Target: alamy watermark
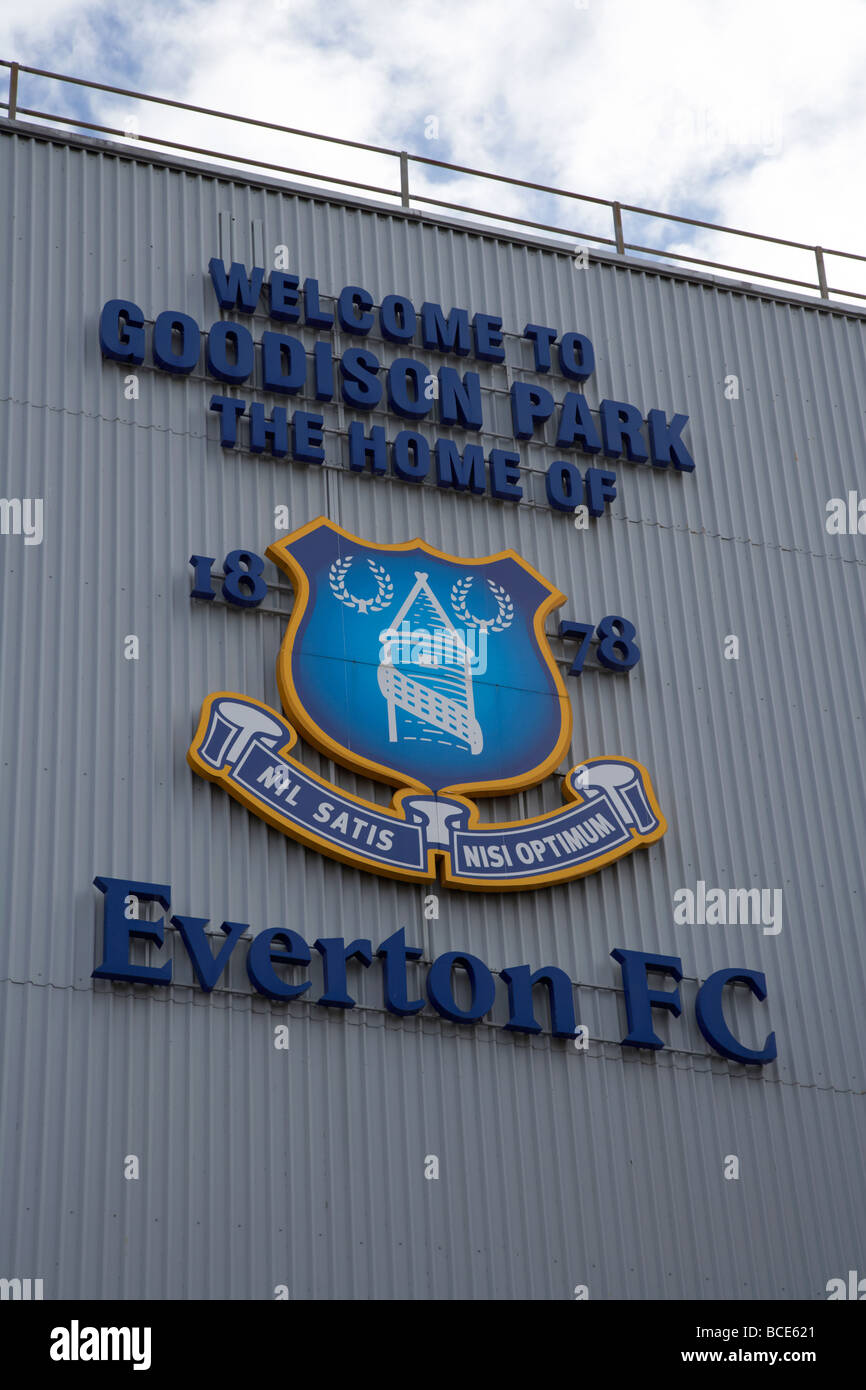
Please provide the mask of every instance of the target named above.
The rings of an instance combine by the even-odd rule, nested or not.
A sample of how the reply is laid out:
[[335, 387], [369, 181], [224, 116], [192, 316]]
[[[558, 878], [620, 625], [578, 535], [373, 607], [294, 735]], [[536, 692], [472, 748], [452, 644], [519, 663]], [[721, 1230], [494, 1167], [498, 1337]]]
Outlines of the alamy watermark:
[[51, 1332], [50, 1358], [55, 1361], [117, 1361], [132, 1362], [133, 1371], [148, 1370], [151, 1365], [152, 1331], [150, 1327], [103, 1327], [87, 1326], [81, 1327], [78, 1320], [73, 1319], [69, 1327], [57, 1326]]
[[780, 154], [783, 145], [784, 113], [779, 105], [729, 105], [722, 109], [695, 109], [679, 108], [671, 133], [673, 140], [679, 144], [687, 142], [727, 156], [743, 152], [755, 152], [767, 156]]
[[680, 888], [674, 891], [674, 925], [747, 925], [762, 926], [764, 935], [776, 935], [781, 932], [783, 895], [781, 888], [735, 888], [708, 887], [704, 881], [698, 881], [696, 889]]
[[829, 1279], [826, 1285], [826, 1290], [828, 1301], [848, 1300], [861, 1301], [866, 1300], [866, 1278], [860, 1278], [857, 1270], [848, 1270], [847, 1279], [839, 1276]]
[[43, 537], [43, 498], [0, 498], [0, 536], [23, 536], [25, 545], [41, 545]]
[[0, 1277], [0, 1301], [17, 1301], [40, 1300], [44, 1299], [42, 1278], [12, 1278]]
[[448, 668], [468, 669], [475, 675], [485, 674], [487, 667], [487, 626], [448, 627], [431, 631], [415, 627], [405, 619], [398, 628], [388, 628], [379, 633], [380, 650], [379, 663], [386, 666], [420, 666], [447, 672]]
[[830, 498], [825, 505], [825, 528], [828, 534], [848, 534], [853, 535], [866, 534], [866, 497], [861, 498], [856, 490], [849, 490], [846, 498]]

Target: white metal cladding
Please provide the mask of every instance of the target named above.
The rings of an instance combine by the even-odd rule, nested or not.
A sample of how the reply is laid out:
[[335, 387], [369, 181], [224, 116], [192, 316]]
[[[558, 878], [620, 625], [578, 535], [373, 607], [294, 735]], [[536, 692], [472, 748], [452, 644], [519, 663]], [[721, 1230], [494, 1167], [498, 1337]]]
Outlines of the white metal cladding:
[[[44, 1277], [46, 1297], [270, 1297], [281, 1283], [297, 1298], [567, 1298], [583, 1283], [592, 1297], [823, 1298], [827, 1279], [864, 1266], [863, 803], [863, 538], [825, 533], [825, 503], [862, 482], [864, 320], [855, 314], [608, 261], [580, 271], [567, 253], [402, 213], [240, 181], [89, 141], [14, 133], [0, 130], [4, 331], [0, 336], [3, 495], [45, 498], [44, 544], [2, 536], [0, 747], [5, 802], [0, 949], [0, 1276]], [[283, 581], [259, 612], [190, 603], [188, 555], [267, 545], [280, 502], [296, 526], [321, 513], [378, 542], [415, 537], [464, 556], [513, 547], [570, 596], [560, 615], [586, 621], [616, 611], [636, 622], [643, 659], [626, 680], [589, 669], [570, 686], [575, 728], [569, 759], [620, 752], [647, 765], [670, 830], [658, 844], [575, 884], [516, 895], [441, 893], [439, 921], [422, 921], [423, 891], [340, 866], [283, 838], [190, 772], [184, 757], [202, 698], [231, 688], [277, 704], [274, 664], [292, 594]], [[328, 464], [322, 469], [219, 448], [205, 377], [176, 380], [142, 366], [140, 400], [123, 399], [123, 368], [100, 358], [96, 317], [108, 297], [132, 297], [148, 316], [177, 307], [207, 326], [219, 316], [206, 268], [212, 254], [251, 261], [281, 242], [328, 296], [347, 283], [502, 315], [511, 336], [530, 320], [588, 334], [598, 359], [585, 393], [688, 414], [693, 475], [621, 463], [613, 511], [582, 534], [546, 504], [542, 470], [557, 456], [551, 442], [513, 443], [505, 393], [517, 375], [533, 376], [528, 343], [520, 367], [484, 367], [486, 443], [520, 450], [527, 500], [518, 506], [347, 472], [344, 405], [326, 406]], [[501, 998], [491, 1021], [467, 1030], [430, 1015], [402, 1022], [383, 1012], [378, 971], [353, 975], [354, 1012], [271, 1005], [250, 991], [241, 946], [212, 997], [200, 993], [174, 930], [167, 933], [177, 981], [169, 990], [95, 983], [103, 906], [94, 874], [171, 883], [173, 911], [316, 935], [386, 936], [403, 924], [426, 955], [466, 948], [495, 968], [526, 962], [566, 968], [593, 1039], [588, 1056], [566, 1041], [505, 1033]], [[625, 1022], [615, 945], [683, 957], [683, 1017], [655, 1019], [667, 1049], [647, 1057], [620, 1048]], [[693, 1020], [697, 981], [729, 964], [766, 971], [767, 1004], [737, 992], [732, 1017], [747, 1043], [776, 1029], [779, 1061], [757, 1073], [711, 1054]], [[784, 889], [784, 928], [674, 926], [673, 892], [706, 884]], [[535, 814], [559, 803], [561, 780], [484, 806], [491, 820]], [[371, 799], [389, 794], [305, 750], [307, 763]], [[289, 1021], [289, 1053], [273, 1049], [273, 1025]], [[127, 633], [140, 636], [141, 661], [122, 660]], [[140, 1181], [122, 1178], [127, 1153], [141, 1157]], [[740, 636], [740, 661], [722, 659], [728, 633]], [[440, 1157], [441, 1179], [424, 1180], [424, 1156]], [[740, 1180], [722, 1178], [727, 1154], [740, 1156]], [[724, 398], [727, 375], [739, 377], [739, 400]]]

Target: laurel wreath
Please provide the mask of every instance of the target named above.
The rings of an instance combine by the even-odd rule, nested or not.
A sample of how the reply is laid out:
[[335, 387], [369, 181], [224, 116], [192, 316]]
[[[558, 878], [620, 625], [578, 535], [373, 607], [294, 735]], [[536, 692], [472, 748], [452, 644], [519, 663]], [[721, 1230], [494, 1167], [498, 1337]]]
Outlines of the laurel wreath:
[[451, 603], [455, 613], [468, 627], [477, 627], [492, 633], [504, 631], [513, 624], [514, 606], [510, 596], [504, 588], [488, 577], [486, 581], [497, 604], [497, 616], [492, 619], [478, 619], [469, 612], [466, 602], [467, 597], [473, 583], [473, 575], [455, 582], [451, 590]]
[[329, 581], [332, 592], [339, 601], [363, 613], [373, 613], [387, 607], [393, 601], [394, 587], [390, 577], [383, 565], [377, 565], [371, 558], [367, 558], [366, 562], [376, 581], [377, 589], [375, 597], [368, 599], [361, 599], [351, 593], [346, 585], [346, 578], [354, 557], [350, 554], [339, 560], [334, 561], [329, 568]]

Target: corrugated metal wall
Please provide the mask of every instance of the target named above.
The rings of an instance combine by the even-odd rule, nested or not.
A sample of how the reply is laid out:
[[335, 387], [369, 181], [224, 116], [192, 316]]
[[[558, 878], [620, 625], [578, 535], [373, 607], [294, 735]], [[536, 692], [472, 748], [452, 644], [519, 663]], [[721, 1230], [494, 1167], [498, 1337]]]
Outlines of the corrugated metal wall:
[[[4, 813], [0, 968], [0, 1277], [43, 1277], [46, 1297], [268, 1297], [283, 1283], [295, 1298], [569, 1298], [584, 1283], [593, 1298], [823, 1298], [827, 1279], [866, 1265], [863, 987], [864, 539], [825, 533], [825, 501], [863, 483], [864, 321], [857, 317], [598, 261], [582, 272], [568, 255], [427, 220], [220, 178], [90, 143], [17, 134], [0, 132], [3, 331], [0, 335], [0, 426], [4, 496], [45, 498], [45, 543], [2, 537], [0, 736]], [[644, 656], [627, 680], [592, 670], [570, 682], [575, 733], [570, 758], [623, 752], [648, 766], [670, 830], [659, 844], [573, 885], [518, 895], [440, 893], [440, 919], [423, 921], [423, 891], [341, 867], [281, 837], [189, 771], [184, 757], [203, 696], [227, 688], [277, 703], [274, 666], [284, 622], [277, 614], [190, 603], [188, 555], [267, 545], [282, 502], [296, 527], [321, 512], [382, 543], [415, 537], [466, 556], [513, 546], [571, 597], [561, 615], [587, 621], [622, 612], [636, 623]], [[589, 334], [598, 360], [585, 392], [688, 413], [694, 475], [620, 463], [613, 511], [582, 534], [546, 504], [542, 471], [556, 455], [551, 445], [521, 444], [527, 499], [520, 507], [347, 472], [344, 406], [325, 407], [329, 464], [321, 470], [219, 448], [204, 375], [178, 381], [142, 367], [140, 400], [123, 399], [123, 369], [100, 358], [96, 318], [105, 299], [127, 295], [153, 315], [178, 307], [206, 326], [219, 316], [206, 268], [212, 254], [250, 261], [280, 243], [328, 295], [347, 283], [502, 315], [512, 339], [529, 320]], [[492, 1021], [467, 1030], [426, 1014], [402, 1022], [383, 1012], [378, 973], [356, 981], [361, 1006], [345, 1016], [313, 1005], [273, 1006], [251, 992], [240, 949], [212, 997], [200, 993], [174, 930], [167, 932], [177, 981], [170, 990], [94, 983], [104, 902], [91, 883], [96, 873], [172, 884], [172, 911], [327, 935], [386, 936], [402, 924], [427, 957], [463, 947], [494, 967], [560, 964], [578, 984], [578, 1014], [593, 1036], [588, 1055], [561, 1040], [504, 1033], [501, 1000]], [[737, 994], [735, 1023], [751, 1044], [775, 1028], [779, 1062], [748, 1071], [711, 1053], [693, 1021], [697, 982], [727, 964], [766, 971], [768, 1003]], [[615, 945], [682, 956], [684, 1015], [655, 1018], [667, 1049], [651, 1056], [620, 1049], [626, 1019]], [[784, 889], [784, 930], [773, 938], [756, 927], [674, 926], [673, 892], [697, 883]], [[512, 447], [507, 395], [511, 379], [533, 376], [529, 344], [509, 343], [509, 367], [484, 367], [486, 446]], [[559, 803], [558, 780], [484, 807], [488, 818], [533, 814]], [[387, 792], [337, 769], [341, 786], [386, 801]], [[273, 1048], [278, 1022], [289, 1021], [289, 1052]], [[141, 660], [124, 660], [123, 638], [139, 636]], [[740, 660], [723, 659], [725, 635], [739, 635]], [[140, 1156], [140, 1180], [124, 1180], [125, 1155]], [[740, 1180], [724, 1180], [726, 1155], [739, 1156]], [[424, 1180], [427, 1154], [439, 1156], [440, 1180]], [[725, 398], [728, 375], [738, 376], [739, 400]], [[288, 608], [287, 587], [267, 607]]]

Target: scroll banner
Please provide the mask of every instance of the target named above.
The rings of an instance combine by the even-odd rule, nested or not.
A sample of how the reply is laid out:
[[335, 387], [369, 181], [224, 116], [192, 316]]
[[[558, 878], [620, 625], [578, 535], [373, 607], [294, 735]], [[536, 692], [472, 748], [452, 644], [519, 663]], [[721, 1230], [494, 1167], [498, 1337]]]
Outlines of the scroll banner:
[[262, 702], [220, 691], [206, 699], [187, 760], [197, 773], [222, 785], [231, 796], [275, 828], [326, 855], [367, 870], [410, 881], [431, 881], [437, 878], [436, 855], [443, 857], [441, 881], [453, 887], [497, 891], [540, 886], [582, 876], [662, 837], [666, 828], [647, 771], [633, 760], [620, 757], [592, 758], [573, 767], [564, 780], [565, 805], [540, 817], [518, 822], [480, 825], [477, 805], [464, 796], [431, 793], [409, 788], [397, 792], [389, 809], [345, 792], [287, 755], [299, 737], [292, 725]]

